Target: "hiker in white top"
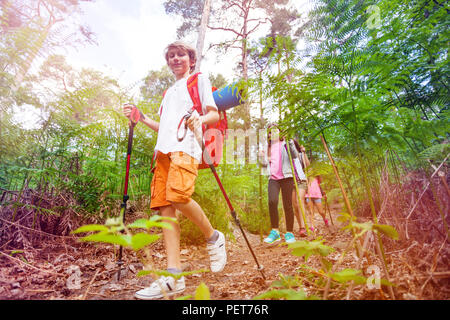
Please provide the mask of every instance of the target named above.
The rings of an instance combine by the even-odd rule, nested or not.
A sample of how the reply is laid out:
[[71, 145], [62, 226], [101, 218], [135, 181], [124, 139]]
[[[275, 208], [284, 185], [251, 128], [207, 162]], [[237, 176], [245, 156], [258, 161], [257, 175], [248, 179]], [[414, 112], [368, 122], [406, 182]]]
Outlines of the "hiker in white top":
[[[156, 165], [151, 185], [151, 209], [159, 210], [162, 216], [176, 219], [176, 210], [180, 211], [186, 217], [199, 227], [206, 239], [208, 252], [210, 256], [210, 267], [212, 272], [221, 272], [225, 266], [227, 259], [225, 247], [225, 236], [219, 231], [214, 229], [204, 212], [197, 202], [191, 198], [194, 188], [202, 153], [199, 145], [192, 132], [201, 130], [203, 124], [213, 124], [219, 121], [219, 114], [213, 98], [211, 86], [205, 77], [200, 76], [198, 85], [204, 113], [201, 117], [196, 111], [186, 121], [189, 128], [182, 142], [177, 141], [177, 129], [181, 119], [194, 104], [187, 89], [187, 79], [194, 70], [196, 62], [196, 53], [194, 48], [179, 40], [169, 45], [166, 49], [165, 56], [168, 66], [174, 74], [177, 81], [166, 93], [160, 107], [160, 124], [144, 115], [142, 122], [152, 129], [158, 131]], [[185, 278], [181, 276], [180, 237], [180, 228], [177, 222], [171, 222], [172, 228], [163, 228], [164, 245], [167, 253], [167, 270], [172, 276], [161, 276], [148, 287], [136, 292], [135, 297], [139, 299], [155, 299], [185, 291]], [[131, 107], [126, 105], [122, 108], [125, 116], [130, 117]]]
[[[177, 136], [177, 130], [181, 117], [191, 109], [192, 105], [192, 101], [187, 88], [187, 77], [176, 81], [174, 85], [167, 90], [159, 109], [160, 121], [157, 143], [156, 142], [155, 150], [166, 154], [170, 152], [181, 151], [189, 155], [199, 161], [201, 161], [202, 151], [200, 145], [195, 139], [193, 131], [188, 130], [185, 137], [182, 141], [178, 141]], [[207, 107], [217, 109], [213, 96], [209, 79], [204, 74], [198, 74], [198, 90], [203, 112], [206, 116], [208, 112]], [[199, 117], [197, 111], [194, 111], [195, 116]]]

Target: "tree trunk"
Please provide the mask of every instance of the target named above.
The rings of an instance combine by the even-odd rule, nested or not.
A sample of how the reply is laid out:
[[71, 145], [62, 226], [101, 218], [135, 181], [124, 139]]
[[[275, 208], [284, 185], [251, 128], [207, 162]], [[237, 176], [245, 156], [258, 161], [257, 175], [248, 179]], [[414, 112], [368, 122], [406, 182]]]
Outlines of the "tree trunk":
[[[246, 10], [244, 20], [243, 27], [242, 52], [242, 62], [241, 60], [242, 65], [243, 79], [245, 82], [245, 86], [247, 86], [248, 76], [248, 66], [247, 59], [248, 55], [247, 44], [248, 33], [247, 35], [248, 20], [248, 16], [249, 10]], [[251, 126], [250, 109], [250, 105], [248, 101], [243, 105], [245, 111], [244, 120], [244, 130], [248, 130]], [[247, 165], [249, 164], [250, 152], [249, 139], [247, 135], [245, 138], [245, 164]], [[245, 88], [245, 92], [248, 92], [247, 88]]]
[[200, 24], [198, 34], [197, 45], [196, 49], [197, 53], [197, 61], [196, 65], [195, 72], [196, 73], [200, 71], [201, 63], [201, 61], [203, 57], [203, 52], [204, 42], [207, 26], [209, 20], [211, 4], [211, 0], [205, 0]]

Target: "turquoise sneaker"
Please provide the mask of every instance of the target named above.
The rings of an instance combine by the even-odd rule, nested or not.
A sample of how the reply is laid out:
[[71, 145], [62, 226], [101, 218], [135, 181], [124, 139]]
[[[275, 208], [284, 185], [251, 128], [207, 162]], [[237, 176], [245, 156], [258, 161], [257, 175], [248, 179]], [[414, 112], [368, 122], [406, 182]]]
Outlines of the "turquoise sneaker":
[[285, 237], [286, 244], [287, 243], [292, 243], [296, 241], [294, 234], [292, 232], [288, 232], [284, 235]]
[[270, 233], [267, 238], [264, 239], [264, 242], [270, 244], [274, 243], [275, 242], [280, 241], [281, 239], [279, 232], [273, 229], [272, 229]]

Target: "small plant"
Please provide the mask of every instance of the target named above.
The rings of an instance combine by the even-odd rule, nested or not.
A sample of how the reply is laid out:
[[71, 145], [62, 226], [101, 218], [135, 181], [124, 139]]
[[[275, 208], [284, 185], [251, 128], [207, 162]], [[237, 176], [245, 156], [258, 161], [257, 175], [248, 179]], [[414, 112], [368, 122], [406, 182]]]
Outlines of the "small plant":
[[167, 220], [173, 221], [176, 219], [155, 215], [148, 219], [139, 219], [130, 224], [126, 225], [123, 222], [121, 216], [107, 219], [104, 225], [96, 224], [85, 225], [71, 232], [75, 234], [87, 232], [97, 232], [81, 238], [81, 241], [97, 242], [114, 244], [130, 248], [137, 251], [143, 248], [147, 245], [155, 242], [160, 238], [161, 234], [151, 234], [142, 232], [132, 233], [130, 229], [145, 229], [150, 230], [154, 227], [167, 228], [171, 229], [173, 227], [167, 222], [162, 221]]
[[288, 245], [289, 248], [292, 249], [292, 254], [300, 257], [304, 256], [305, 263], [311, 255], [315, 255], [320, 256], [322, 264], [325, 270], [330, 270], [330, 262], [324, 258], [332, 252], [336, 250], [329, 246], [323, 244], [324, 240], [320, 237], [315, 240], [311, 241], [297, 241]]
[[[107, 219], [103, 225], [99, 224], [91, 224], [82, 226], [71, 233], [76, 234], [90, 232], [95, 232], [81, 238], [81, 241], [92, 242], [107, 243], [121, 246], [126, 248], [130, 248], [137, 252], [141, 250], [145, 250], [146, 246], [160, 240], [161, 234], [147, 233], [154, 228], [167, 228], [171, 229], [172, 225], [168, 221], [176, 222], [176, 218], [162, 217], [158, 215], [154, 215], [147, 219], [138, 219], [128, 225], [124, 225], [122, 216], [110, 218]], [[202, 272], [208, 272], [208, 270], [201, 269], [192, 271], [175, 274], [162, 270], [141, 270], [136, 276], [144, 276], [150, 274], [154, 274], [158, 276], [170, 276], [176, 279], [186, 276]], [[195, 296], [195, 300], [205, 300], [210, 299], [209, 288], [202, 282], [197, 289]], [[147, 232], [134, 232], [131, 230], [140, 230], [147, 230]], [[179, 299], [187, 299], [192, 298], [192, 296], [186, 296]], [[146, 256], [150, 256], [148, 252], [144, 251]]]
[[[320, 237], [312, 241], [303, 240], [288, 244], [288, 248], [292, 250], [292, 254], [299, 257], [304, 257], [305, 264], [311, 256], [317, 256], [320, 260], [322, 268], [317, 270], [304, 264], [301, 265], [296, 276], [287, 276], [280, 274], [280, 280], [274, 281], [271, 286], [273, 289], [255, 297], [254, 299], [287, 299], [300, 300], [319, 299], [319, 297], [312, 295], [308, 295], [304, 287], [304, 281], [317, 292], [323, 292], [322, 299], [327, 299], [329, 290], [332, 286], [337, 290], [344, 289], [348, 286], [368, 284], [368, 279], [363, 275], [363, 271], [357, 268], [346, 268], [340, 271], [336, 271], [342, 262], [349, 249], [353, 248], [357, 239], [369, 231], [386, 235], [394, 239], [399, 238], [396, 229], [388, 225], [376, 224], [370, 222], [358, 223], [355, 218], [343, 212], [339, 218], [340, 222], [349, 222], [342, 230], [351, 230], [353, 235], [352, 239], [341, 254], [339, 261], [333, 263], [326, 258], [330, 253], [337, 251], [333, 248], [324, 244], [324, 239]], [[395, 285], [384, 279], [380, 279], [380, 283], [387, 286]]]

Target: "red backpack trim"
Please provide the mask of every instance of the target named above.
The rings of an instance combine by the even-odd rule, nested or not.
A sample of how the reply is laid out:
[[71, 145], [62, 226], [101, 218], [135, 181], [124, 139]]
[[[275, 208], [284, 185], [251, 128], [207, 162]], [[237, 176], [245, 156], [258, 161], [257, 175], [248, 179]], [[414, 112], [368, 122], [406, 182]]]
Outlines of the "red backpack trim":
[[[208, 152], [209, 156], [212, 161], [212, 164], [216, 167], [218, 166], [222, 158], [223, 152], [223, 144], [226, 137], [227, 123], [226, 111], [218, 111], [220, 117], [219, 121], [211, 125], [202, 125], [203, 135], [205, 143], [205, 150], [202, 152]], [[189, 77], [187, 81], [187, 88], [193, 104], [192, 109], [194, 109], [201, 115], [203, 115], [202, 107], [198, 89], [198, 78], [199, 72]], [[199, 169], [210, 168], [202, 155], [202, 160], [199, 165]], [[153, 168], [153, 163], [156, 156], [156, 152], [152, 159], [152, 163], [151, 167]], [[160, 109], [160, 117], [162, 114], [163, 104]], [[212, 87], [213, 92], [218, 89], [216, 87]], [[167, 90], [163, 92], [163, 97], [164, 97]]]

